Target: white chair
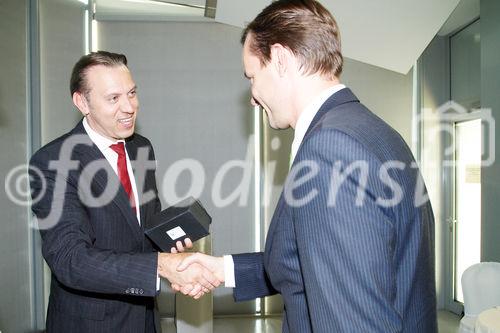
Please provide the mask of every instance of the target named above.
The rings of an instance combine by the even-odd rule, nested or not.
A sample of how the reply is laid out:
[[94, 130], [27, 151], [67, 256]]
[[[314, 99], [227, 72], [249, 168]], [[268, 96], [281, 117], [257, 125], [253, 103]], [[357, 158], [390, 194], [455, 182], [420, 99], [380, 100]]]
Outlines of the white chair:
[[476, 319], [480, 313], [487, 309], [500, 305], [500, 263], [494, 262], [483, 262], [471, 266], [465, 270], [461, 278], [464, 301], [464, 316], [460, 322], [459, 333], [473, 333]]

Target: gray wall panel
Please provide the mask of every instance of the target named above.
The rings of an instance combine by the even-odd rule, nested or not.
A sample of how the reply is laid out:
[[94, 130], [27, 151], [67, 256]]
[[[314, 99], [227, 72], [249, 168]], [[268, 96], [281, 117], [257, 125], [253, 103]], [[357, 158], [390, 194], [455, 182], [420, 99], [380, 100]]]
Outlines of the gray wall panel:
[[401, 74], [347, 58], [345, 61], [343, 74], [341, 76], [341, 81], [353, 90], [362, 103], [366, 105], [369, 109], [383, 119], [390, 125], [400, 133], [411, 148], [412, 128], [412, 72], [406, 75]]
[[[6, 175], [15, 167], [26, 162], [27, 148], [27, 78], [26, 74], [27, 62], [26, 54], [27, 50], [27, 6], [26, 1], [12, 0], [1, 0], [0, 5], [0, 43], [4, 46], [0, 58], [0, 142], [2, 158], [0, 158], [0, 177], [4, 185]], [[0, 193], [0, 209], [1, 213], [0, 222], [0, 284], [2, 292], [0, 299], [0, 331], [16, 333], [29, 331], [31, 327], [30, 288], [30, 250], [27, 208], [15, 204], [10, 200], [2, 186]]]
[[430, 133], [439, 128], [440, 123], [435, 110], [450, 99], [448, 37], [436, 37], [424, 52], [419, 61], [421, 76], [421, 114], [424, 119], [422, 137], [422, 158], [423, 174], [427, 187], [432, 205], [435, 218], [435, 234], [436, 276], [438, 308], [444, 308], [447, 294], [446, 285], [447, 270], [452, 269], [448, 266], [450, 261], [447, 257], [448, 251], [449, 230], [446, 221], [447, 213], [443, 206], [448, 202], [443, 196], [445, 189], [445, 179], [442, 168], [442, 147], [441, 137], [430, 138]]
[[[253, 110], [249, 102], [249, 86], [243, 76], [239, 43], [240, 29], [214, 23], [143, 22], [99, 22], [99, 48], [126, 54], [135, 80], [138, 86], [139, 99], [141, 104], [137, 131], [150, 138], [155, 148], [158, 165], [158, 183], [165, 207], [165, 195], [175, 187], [177, 195], [185, 194], [193, 180], [187, 172], [181, 174], [176, 183], [166, 180], [166, 192], [161, 188], [167, 171], [175, 163], [184, 159], [194, 159], [200, 162], [204, 169], [205, 179], [201, 199], [212, 216], [213, 251], [215, 255], [253, 251], [254, 241], [253, 184], [249, 189], [247, 202], [240, 206], [238, 201], [226, 207], [217, 207], [211, 193], [216, 175], [224, 164], [232, 160], [245, 160], [252, 129]], [[252, 302], [234, 304], [231, 289], [220, 288], [215, 292], [214, 305], [214, 314], [253, 313], [255, 307]], [[242, 170], [234, 169], [224, 178], [222, 194], [227, 197], [241, 181]], [[162, 303], [167, 305], [161, 311], [167, 315], [173, 312], [172, 303], [163, 299]], [[163, 294], [162, 298], [170, 296]]]
[[42, 145], [51, 141], [74, 127], [81, 116], [80, 112], [73, 106], [69, 90], [69, 82], [72, 68], [74, 64], [84, 53], [84, 5], [78, 1], [56, 0], [45, 0], [39, 2], [40, 9], [40, 33], [41, 97], [41, 123]]

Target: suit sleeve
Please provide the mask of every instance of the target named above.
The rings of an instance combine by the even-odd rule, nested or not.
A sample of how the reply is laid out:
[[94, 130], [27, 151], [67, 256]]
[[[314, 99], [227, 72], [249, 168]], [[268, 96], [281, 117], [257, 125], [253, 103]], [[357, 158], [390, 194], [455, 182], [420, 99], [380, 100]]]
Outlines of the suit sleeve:
[[[54, 276], [61, 283], [70, 288], [90, 292], [110, 294], [126, 294], [144, 296], [156, 296], [157, 258], [157, 252], [140, 253], [140, 251], [127, 253], [101, 249], [94, 246], [95, 238], [86, 208], [80, 199], [78, 191], [78, 183], [71, 177], [59, 174], [54, 170], [48, 168], [47, 155], [38, 153], [30, 160], [30, 167], [40, 171], [36, 172], [30, 171], [30, 183], [34, 200], [32, 206], [32, 210], [39, 220], [44, 219], [47, 224], [39, 226], [42, 239], [42, 253]], [[56, 188], [62, 185], [63, 191]]]
[[[374, 202], [383, 190], [377, 178], [379, 173], [373, 171], [381, 164], [364, 147], [343, 133], [332, 130], [323, 130], [309, 138], [301, 149], [300, 160], [312, 161], [319, 167], [317, 175], [309, 181], [295, 187], [291, 192], [295, 198], [303, 198], [310, 194], [313, 198], [309, 203], [293, 208], [293, 220], [308, 306], [314, 332], [399, 332], [402, 328], [401, 318], [393, 306], [395, 295], [395, 269], [393, 265], [394, 243], [394, 230], [390, 217]], [[358, 170], [343, 179], [339, 175], [348, 173], [350, 167]]]
[[269, 280], [264, 267], [263, 252], [259, 252], [257, 253], [249, 253], [233, 255], [234, 266], [235, 270], [235, 278], [236, 286], [233, 290], [233, 296], [236, 301], [245, 301], [276, 294], [277, 292], [272, 286]]

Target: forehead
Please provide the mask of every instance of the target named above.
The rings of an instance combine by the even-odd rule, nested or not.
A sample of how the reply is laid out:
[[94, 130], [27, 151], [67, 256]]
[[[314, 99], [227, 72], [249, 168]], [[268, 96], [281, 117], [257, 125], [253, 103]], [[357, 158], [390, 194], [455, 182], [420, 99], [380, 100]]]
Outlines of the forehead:
[[132, 80], [130, 72], [125, 65], [107, 66], [101, 65], [97, 65], [91, 67], [86, 70], [86, 79], [88, 83], [97, 83], [102, 82], [108, 80], [122, 80], [127, 79]]
[[85, 81], [87, 88], [91, 91], [95, 90], [107, 92], [109, 90], [125, 90], [130, 89], [135, 85], [130, 72], [125, 65], [110, 66], [98, 65], [97, 66], [93, 66], [87, 69], [85, 77]]
[[243, 48], [242, 54], [244, 67], [245, 67], [245, 71], [252, 70], [256, 69], [261, 67], [261, 63], [259, 57], [252, 51], [250, 46], [252, 41], [251, 39], [251, 35], [248, 35], [245, 41]]

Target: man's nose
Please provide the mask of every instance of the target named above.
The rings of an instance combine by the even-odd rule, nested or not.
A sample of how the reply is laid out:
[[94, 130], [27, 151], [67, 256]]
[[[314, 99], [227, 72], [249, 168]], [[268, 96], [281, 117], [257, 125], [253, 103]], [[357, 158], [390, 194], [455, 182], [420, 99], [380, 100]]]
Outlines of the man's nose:
[[121, 106], [121, 110], [124, 112], [129, 113], [133, 113], [135, 110], [134, 103], [135, 105], [134, 101], [126, 97], [122, 99]]

